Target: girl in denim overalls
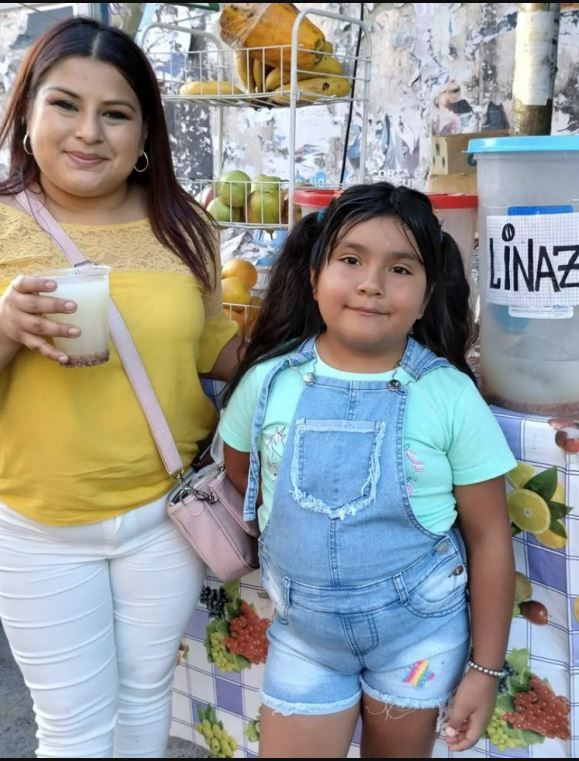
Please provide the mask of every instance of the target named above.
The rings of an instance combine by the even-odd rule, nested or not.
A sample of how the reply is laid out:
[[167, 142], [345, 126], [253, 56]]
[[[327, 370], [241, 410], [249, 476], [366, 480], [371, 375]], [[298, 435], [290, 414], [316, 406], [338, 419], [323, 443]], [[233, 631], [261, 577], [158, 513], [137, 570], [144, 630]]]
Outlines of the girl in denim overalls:
[[512, 544], [503, 477], [516, 463], [493, 416], [476, 389], [464, 356], [471, 336], [468, 286], [456, 242], [441, 230], [427, 197], [416, 191], [379, 183], [348, 188], [322, 215], [307, 215], [291, 232], [271, 276], [269, 289], [243, 364], [231, 387], [220, 427], [225, 444], [225, 466], [230, 479], [246, 496], [246, 517], [252, 517], [259, 501], [261, 580], [276, 607], [262, 692], [260, 754], [265, 757], [346, 757], [358, 716], [362, 718], [361, 757], [430, 757], [439, 724], [451, 751], [465, 750], [479, 739], [491, 715], [504, 660], [514, 595]]

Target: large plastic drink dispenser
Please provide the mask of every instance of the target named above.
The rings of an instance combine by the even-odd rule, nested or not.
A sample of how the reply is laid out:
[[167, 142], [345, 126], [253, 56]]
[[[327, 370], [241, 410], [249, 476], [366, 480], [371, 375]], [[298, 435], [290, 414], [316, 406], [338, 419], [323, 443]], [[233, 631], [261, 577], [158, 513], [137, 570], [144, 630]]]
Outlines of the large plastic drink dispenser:
[[480, 337], [481, 389], [488, 401], [510, 409], [538, 414], [577, 417], [579, 413], [579, 136], [527, 136], [477, 139], [469, 142], [468, 151], [476, 158], [479, 207]]

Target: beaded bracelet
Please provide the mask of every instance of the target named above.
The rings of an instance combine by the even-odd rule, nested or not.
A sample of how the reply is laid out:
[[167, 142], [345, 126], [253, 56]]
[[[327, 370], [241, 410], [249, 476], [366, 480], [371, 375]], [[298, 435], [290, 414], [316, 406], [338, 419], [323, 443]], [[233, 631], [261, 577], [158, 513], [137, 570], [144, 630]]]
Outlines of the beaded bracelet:
[[504, 670], [496, 670], [485, 667], [469, 659], [467, 662], [468, 666], [473, 669], [489, 676], [497, 678], [502, 678], [504, 674]]

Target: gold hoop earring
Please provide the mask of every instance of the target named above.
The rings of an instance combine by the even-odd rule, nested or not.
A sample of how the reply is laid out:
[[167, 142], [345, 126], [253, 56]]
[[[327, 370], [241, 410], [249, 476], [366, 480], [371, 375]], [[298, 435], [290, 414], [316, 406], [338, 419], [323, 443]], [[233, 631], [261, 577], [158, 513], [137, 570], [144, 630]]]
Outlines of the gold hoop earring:
[[150, 164], [149, 159], [145, 151], [143, 151], [143, 153], [138, 157], [144, 156], [146, 164], [143, 168], [138, 168], [136, 163], [133, 170], [137, 172], [138, 173], [142, 173], [146, 172], [149, 168]]
[[26, 132], [23, 139], [22, 143], [24, 152], [29, 156], [33, 156], [33, 152], [30, 144], [30, 150], [27, 150], [26, 140], [27, 141], [28, 139], [29, 143], [30, 143], [30, 139], [29, 134], [30, 133]]

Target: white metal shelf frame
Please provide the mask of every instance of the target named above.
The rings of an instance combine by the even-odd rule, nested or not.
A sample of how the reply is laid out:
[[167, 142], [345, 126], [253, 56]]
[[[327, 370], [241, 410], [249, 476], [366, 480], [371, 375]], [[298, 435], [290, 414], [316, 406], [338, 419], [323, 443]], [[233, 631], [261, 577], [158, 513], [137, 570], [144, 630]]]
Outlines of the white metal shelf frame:
[[[242, 223], [233, 221], [224, 223], [236, 227], [254, 227], [270, 229], [286, 229], [294, 224], [295, 163], [297, 120], [298, 109], [314, 106], [327, 106], [336, 103], [349, 103], [351, 110], [357, 104], [361, 110], [360, 158], [357, 181], [363, 182], [365, 173], [370, 78], [371, 72], [371, 38], [367, 25], [359, 19], [311, 7], [299, 12], [293, 25], [290, 45], [243, 48], [248, 61], [255, 56], [265, 61], [263, 53], [277, 47], [283, 65], [289, 55], [290, 64], [279, 92], [275, 93], [262, 88], [250, 93], [239, 80], [235, 64], [235, 50], [225, 46], [217, 36], [210, 32], [185, 27], [180, 24], [153, 23], [143, 31], [142, 44], [145, 49], [148, 36], [155, 29], [190, 35], [205, 43], [206, 49], [181, 53], [176, 50], [147, 52], [156, 70], [164, 101], [168, 103], [195, 103], [216, 107], [218, 112], [217, 135], [217, 147], [215, 153], [215, 174], [217, 179], [222, 174], [223, 162], [224, 107], [267, 108], [281, 108], [289, 111], [288, 167], [287, 190], [287, 223], [274, 224]], [[308, 16], [328, 18], [340, 24], [348, 23], [358, 28], [365, 50], [364, 55], [353, 55], [344, 51], [332, 54], [343, 64], [344, 75], [350, 80], [351, 88], [349, 95], [329, 96], [307, 90], [307, 80], [300, 80], [300, 76], [313, 74], [298, 65], [298, 54], [305, 51], [298, 46], [300, 24]], [[187, 72], [194, 72], [196, 82], [210, 83], [215, 92], [205, 94], [185, 95], [179, 93], [181, 86], [191, 79]], [[216, 180], [190, 180], [199, 188], [200, 183], [215, 184]], [[321, 73], [317, 75], [331, 80], [335, 75]], [[339, 187], [333, 184], [323, 187]]]
[[[363, 88], [363, 93], [360, 100], [362, 107], [362, 126], [360, 160], [358, 177], [359, 182], [363, 182], [365, 171], [366, 148], [368, 120], [369, 92], [371, 69], [371, 38], [367, 25], [360, 19], [355, 19], [351, 17], [343, 17], [332, 12], [313, 8], [306, 8], [299, 13], [293, 25], [292, 33], [290, 79], [290, 126], [289, 139], [290, 149], [289, 154], [288, 199], [289, 218], [288, 222], [290, 229], [294, 221], [294, 207], [293, 200], [295, 188], [295, 149], [297, 114], [296, 107], [299, 95], [297, 85], [298, 77], [297, 55], [300, 23], [308, 16], [317, 16], [331, 19], [342, 24], [346, 22], [357, 26], [362, 37], [362, 41], [366, 48], [366, 54], [356, 60], [356, 78], [352, 70], [352, 83], [353, 99], [355, 95], [355, 88], [359, 83]], [[363, 70], [359, 77], [357, 69], [359, 65]], [[351, 107], [355, 104], [353, 100]]]

